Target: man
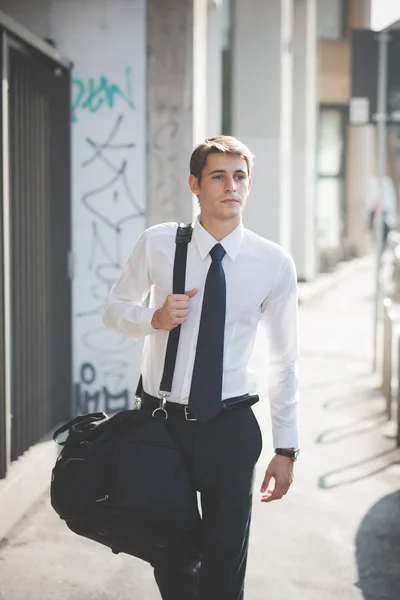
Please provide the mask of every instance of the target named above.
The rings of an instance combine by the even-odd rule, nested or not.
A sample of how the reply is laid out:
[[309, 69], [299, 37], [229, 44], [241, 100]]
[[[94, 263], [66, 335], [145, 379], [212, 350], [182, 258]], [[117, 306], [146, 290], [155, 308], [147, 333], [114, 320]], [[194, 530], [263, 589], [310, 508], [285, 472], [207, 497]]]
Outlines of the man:
[[383, 225], [381, 251], [383, 252], [386, 248], [388, 235], [391, 230], [397, 226], [397, 198], [395, 185], [392, 179], [388, 175], [384, 175], [382, 181], [382, 188], [378, 176], [371, 176], [367, 192], [367, 208], [369, 215], [369, 228], [372, 234], [376, 234], [376, 242], [381, 243], [378, 232], [379, 219], [376, 219], [382, 210], [382, 227]]
[[[172, 294], [172, 275], [177, 224], [167, 223], [152, 227], [143, 233], [108, 298], [103, 317], [105, 325], [132, 339], [145, 338], [141, 365], [144, 391], [142, 409], [153, 409], [159, 404], [157, 400], [169, 331], [182, 325], [171, 395], [166, 405], [169, 429], [185, 455], [193, 483], [201, 497], [202, 519], [201, 567], [196, 569], [192, 557], [173, 568], [169, 565], [155, 565], [155, 575], [163, 600], [243, 600], [245, 574], [252, 500], [253, 471], [262, 449], [260, 428], [250, 407], [237, 405], [238, 410], [221, 410], [233, 401], [255, 390], [255, 383], [247, 367], [258, 323], [266, 325], [269, 341], [269, 392], [275, 453], [267, 469], [261, 490], [263, 503], [281, 499], [287, 492], [293, 479], [293, 464], [297, 456], [298, 441], [296, 411], [297, 398], [296, 363], [298, 353], [297, 330], [297, 283], [293, 260], [284, 249], [244, 228], [242, 222], [242, 215], [250, 191], [253, 157], [249, 149], [233, 137], [219, 136], [205, 140], [195, 148], [190, 163], [189, 188], [198, 198], [200, 210], [188, 248], [185, 295]], [[150, 307], [142, 306], [150, 291]]]

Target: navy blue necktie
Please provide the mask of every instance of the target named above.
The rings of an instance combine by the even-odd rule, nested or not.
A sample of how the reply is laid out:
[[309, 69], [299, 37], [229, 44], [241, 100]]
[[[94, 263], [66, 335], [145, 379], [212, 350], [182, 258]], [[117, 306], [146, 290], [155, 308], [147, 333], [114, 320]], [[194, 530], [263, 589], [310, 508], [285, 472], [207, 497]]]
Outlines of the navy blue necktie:
[[206, 422], [221, 412], [225, 320], [226, 312], [226, 283], [222, 260], [226, 252], [219, 242], [212, 249], [210, 253], [212, 260], [206, 279], [193, 373], [189, 398], [189, 411], [201, 422]]

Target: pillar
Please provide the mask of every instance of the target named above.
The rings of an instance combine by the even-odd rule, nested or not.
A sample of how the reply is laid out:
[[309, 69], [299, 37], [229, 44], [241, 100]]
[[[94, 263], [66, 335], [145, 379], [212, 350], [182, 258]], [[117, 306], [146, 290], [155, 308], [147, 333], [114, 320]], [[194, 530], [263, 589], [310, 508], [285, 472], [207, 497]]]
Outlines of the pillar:
[[368, 205], [369, 185], [372, 177], [375, 173], [375, 134], [374, 125], [348, 126], [347, 145], [347, 170], [348, 174], [347, 183], [347, 241], [355, 250], [356, 254], [361, 255], [370, 250], [370, 236], [368, 228]]
[[148, 149], [147, 225], [167, 221], [190, 222], [193, 217], [195, 204], [188, 187], [189, 161], [194, 145], [206, 136], [207, 118], [207, 0], [147, 0], [147, 119]]
[[293, 176], [292, 180], [293, 190], [292, 229], [292, 251], [296, 266], [299, 280], [307, 281], [313, 279], [316, 273], [316, 234], [315, 230], [316, 190], [316, 142], [317, 120], [317, 21], [316, 17], [317, 5], [317, 0], [295, 0], [294, 5], [293, 69]]
[[252, 190], [244, 217], [244, 224], [257, 233], [283, 245], [290, 250], [291, 246], [291, 163], [292, 137], [292, 36], [293, 0], [272, 0], [268, 2], [261, 0], [246, 0], [246, 2], [235, 2], [234, 12], [232, 133], [248, 146], [256, 156]]
[[[348, 245], [353, 248], [357, 255], [362, 255], [370, 250], [371, 240], [368, 228], [368, 202], [369, 186], [371, 178], [375, 173], [375, 125], [370, 123], [365, 125], [349, 125], [347, 131], [346, 191], [347, 209], [347, 223], [346, 240]], [[371, 0], [357, 0], [352, 8], [351, 20], [353, 28], [371, 28]]]
[[221, 134], [222, 114], [222, 0], [208, 0], [207, 46], [207, 129], [206, 133], [207, 137]]

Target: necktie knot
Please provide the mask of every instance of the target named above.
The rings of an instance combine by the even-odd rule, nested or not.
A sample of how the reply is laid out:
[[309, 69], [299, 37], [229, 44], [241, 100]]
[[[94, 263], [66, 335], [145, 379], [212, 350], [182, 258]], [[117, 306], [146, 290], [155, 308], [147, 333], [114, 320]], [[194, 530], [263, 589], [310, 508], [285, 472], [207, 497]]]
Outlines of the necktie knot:
[[213, 261], [222, 261], [223, 257], [225, 256], [226, 252], [222, 246], [222, 245], [218, 243], [211, 249], [210, 254], [211, 257]]

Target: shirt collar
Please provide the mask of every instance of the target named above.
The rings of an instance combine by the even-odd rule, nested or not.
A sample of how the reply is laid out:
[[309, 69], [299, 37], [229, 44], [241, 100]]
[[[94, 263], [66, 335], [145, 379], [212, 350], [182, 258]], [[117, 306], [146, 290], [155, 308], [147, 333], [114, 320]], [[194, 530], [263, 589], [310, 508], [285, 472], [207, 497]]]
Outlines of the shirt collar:
[[[200, 224], [200, 216], [198, 216], [194, 225], [193, 236], [201, 257], [204, 260], [214, 246], [218, 241]], [[236, 260], [238, 254], [243, 240], [244, 232], [244, 228], [241, 222], [229, 235], [219, 242], [223, 247], [230, 258], [233, 262]]]

